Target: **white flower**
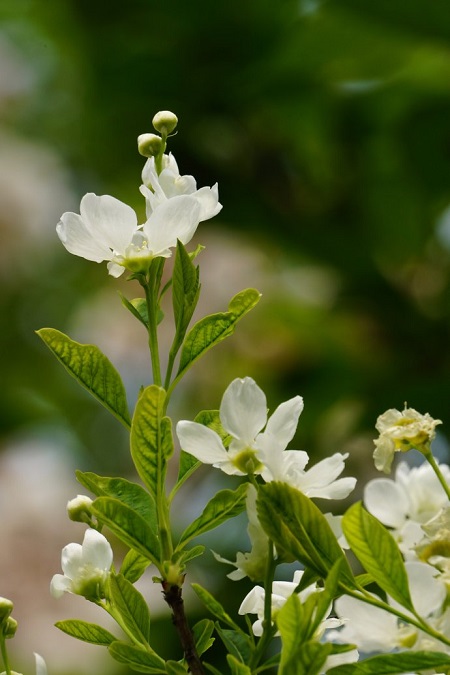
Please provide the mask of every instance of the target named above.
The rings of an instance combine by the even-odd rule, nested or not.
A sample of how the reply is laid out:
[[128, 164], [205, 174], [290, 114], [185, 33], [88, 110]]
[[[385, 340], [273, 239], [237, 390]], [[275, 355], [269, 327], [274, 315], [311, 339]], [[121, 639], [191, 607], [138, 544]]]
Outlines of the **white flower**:
[[189, 175], [180, 176], [178, 165], [171, 152], [169, 155], [163, 155], [163, 171], [158, 175], [156, 170], [154, 156], [148, 159], [142, 172], [143, 184], [140, 189], [146, 200], [147, 218], [162, 204], [178, 196], [187, 195], [199, 204], [199, 222], [212, 218], [219, 213], [222, 207], [218, 200], [218, 189], [217, 182], [212, 188], [206, 187], [197, 189], [195, 178]]
[[[344, 625], [337, 631], [330, 631], [326, 636], [327, 641], [356, 644], [359, 650], [366, 653], [379, 652], [389, 652], [395, 649], [425, 649], [418, 641], [422, 639], [421, 632], [413, 626], [403, 624], [397, 617], [385, 610], [365, 603], [355, 598], [345, 595], [335, 600], [335, 611], [338, 617], [342, 619]], [[440, 613], [447, 594], [445, 584], [435, 577], [435, 569], [428, 565], [420, 562], [407, 562], [406, 567], [411, 595], [414, 606], [420, 616], [431, 622], [430, 617]], [[435, 641], [435, 646], [430, 649], [442, 649], [444, 645]], [[388, 598], [391, 605], [399, 609], [401, 605]], [[409, 613], [403, 609], [404, 614]]]
[[[364, 503], [369, 512], [385, 525], [393, 529], [392, 533], [398, 542], [400, 548], [406, 557], [415, 558], [415, 547], [421, 540], [424, 534], [422, 526], [435, 516], [447, 505], [448, 499], [444, 490], [431, 466], [426, 461], [418, 467], [410, 468], [405, 462], [401, 462], [398, 466], [395, 473], [395, 480], [388, 478], [377, 478], [368, 482], [364, 491]], [[450, 468], [446, 465], [440, 465], [440, 470], [446, 481], [450, 484]]]
[[110, 545], [106, 538], [96, 530], [88, 529], [85, 534], [83, 544], [73, 543], [68, 544], [62, 551], [61, 565], [64, 574], [55, 574], [52, 579], [50, 589], [52, 596], [58, 599], [65, 592], [81, 595], [89, 599], [97, 600], [103, 596], [103, 586], [109, 574], [113, 560], [113, 553]]
[[411, 408], [406, 408], [401, 412], [395, 409], [390, 409], [378, 417], [376, 427], [380, 434], [379, 438], [374, 441], [376, 447], [373, 455], [376, 468], [389, 474], [395, 451], [407, 451], [413, 448], [420, 449], [429, 449], [429, 446], [435, 435], [435, 428], [442, 420], [435, 420], [427, 413], [423, 415]]
[[233, 580], [239, 580], [247, 576], [253, 581], [258, 581], [263, 579], [265, 575], [268, 555], [268, 538], [259, 522], [256, 507], [257, 492], [255, 487], [249, 483], [247, 490], [246, 508], [249, 522], [247, 530], [252, 547], [250, 552], [247, 553], [237, 552], [236, 558], [236, 562], [229, 561], [215, 553], [214, 554], [215, 558], [220, 562], [227, 563], [232, 565], [237, 568], [226, 576]]
[[154, 210], [142, 227], [138, 226], [136, 214], [131, 207], [108, 195], [98, 196], [90, 192], [81, 199], [80, 215], [69, 212], [63, 214], [57, 226], [57, 234], [68, 251], [73, 254], [95, 262], [108, 261], [108, 272], [115, 277], [119, 277], [126, 268], [135, 272], [146, 268], [154, 257], [171, 257], [171, 248], [176, 246], [177, 238], [184, 244], [188, 243], [196, 231], [200, 218], [200, 207], [197, 200], [187, 195], [178, 196], [166, 201]]
[[211, 429], [198, 423], [189, 421], [179, 421], [176, 430], [182, 448], [204, 463], [213, 465], [228, 474], [241, 475], [248, 473], [261, 473], [263, 467], [260, 450], [261, 431], [266, 425], [266, 430], [276, 441], [278, 445], [284, 449], [295, 433], [299, 416], [303, 408], [303, 400], [299, 395], [281, 404], [267, 422], [267, 404], [265, 395], [251, 377], [233, 380], [224, 393], [220, 408], [220, 418], [223, 428], [232, 438], [229, 448], [225, 447], [219, 435]]

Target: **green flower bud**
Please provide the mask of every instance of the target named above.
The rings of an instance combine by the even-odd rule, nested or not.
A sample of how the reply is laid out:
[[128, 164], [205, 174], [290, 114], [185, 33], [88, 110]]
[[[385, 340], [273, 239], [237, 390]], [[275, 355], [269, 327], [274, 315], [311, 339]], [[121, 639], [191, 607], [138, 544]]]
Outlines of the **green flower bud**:
[[152, 123], [155, 129], [160, 132], [163, 136], [167, 136], [173, 132], [177, 126], [178, 122], [177, 116], [173, 113], [169, 111], [159, 111], [153, 118]]
[[88, 496], [82, 495], [77, 495], [77, 497], [69, 501], [67, 505], [67, 511], [70, 519], [76, 522], [83, 522], [89, 524], [92, 520], [92, 513], [91, 506], [93, 502]]
[[160, 136], [150, 133], [143, 133], [138, 138], [138, 150], [141, 155], [148, 158], [153, 157], [159, 155], [163, 146], [163, 142]]
[[7, 620], [11, 613], [13, 609], [13, 602], [8, 599], [0, 596], [0, 626], [4, 624]]
[[18, 624], [16, 620], [10, 616], [6, 621], [3, 626], [3, 634], [6, 638], [10, 638], [14, 637], [15, 634], [17, 629]]

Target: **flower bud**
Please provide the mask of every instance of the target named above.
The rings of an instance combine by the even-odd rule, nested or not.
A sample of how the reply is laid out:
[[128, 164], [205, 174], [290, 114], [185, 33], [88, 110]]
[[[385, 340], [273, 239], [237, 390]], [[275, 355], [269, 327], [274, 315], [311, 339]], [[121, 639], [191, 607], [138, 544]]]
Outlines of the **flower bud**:
[[163, 142], [160, 136], [152, 133], [145, 133], [140, 135], [139, 136], [137, 141], [138, 143], [138, 150], [141, 155], [148, 158], [153, 157], [159, 155], [163, 146]]
[[153, 118], [152, 123], [154, 128], [158, 131], [164, 136], [167, 136], [173, 132], [177, 126], [178, 122], [177, 116], [173, 113], [169, 111], [158, 111]]
[[10, 616], [6, 621], [3, 626], [2, 629], [3, 634], [5, 638], [13, 638], [15, 634], [17, 629], [18, 623], [15, 619]]
[[73, 521], [78, 522], [91, 523], [92, 519], [92, 513], [91, 506], [93, 502], [88, 496], [82, 495], [76, 495], [78, 496], [67, 503], [67, 511], [69, 518]]
[[8, 599], [0, 596], [0, 626], [6, 622], [11, 613], [13, 609], [13, 602]]

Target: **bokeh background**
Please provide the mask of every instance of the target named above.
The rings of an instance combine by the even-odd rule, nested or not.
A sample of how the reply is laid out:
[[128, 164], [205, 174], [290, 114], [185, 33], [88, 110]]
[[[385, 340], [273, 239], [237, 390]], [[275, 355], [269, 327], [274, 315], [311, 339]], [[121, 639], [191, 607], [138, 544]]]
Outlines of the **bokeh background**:
[[[145, 213], [138, 189], [143, 160], [136, 151], [136, 135], [151, 130], [152, 114], [161, 109], [174, 110], [180, 119], [179, 134], [170, 141], [182, 173], [194, 174], [200, 186], [218, 182], [223, 212], [200, 228], [194, 242], [207, 245], [201, 257], [203, 290], [199, 313], [224, 310], [233, 293], [253, 285], [264, 294], [261, 302], [230, 340], [214, 351], [185, 379], [172, 406], [173, 417], [191, 418], [199, 409], [218, 406], [223, 390], [234, 377], [252, 375], [267, 393], [269, 408], [298, 393], [305, 397], [305, 408], [293, 446], [307, 450], [313, 462], [335, 451], [349, 452], [348, 472], [365, 480], [373, 475], [371, 457], [375, 418], [387, 408], [408, 405], [446, 421], [435, 447], [446, 460], [449, 417], [450, 223], [450, 14], [447, 0], [410, 0], [406, 2], [351, 0], [215, 0], [170, 0], [0, 0], [0, 276], [1, 280], [0, 523], [0, 594], [14, 600], [20, 629], [11, 647], [16, 671], [33, 672], [32, 650], [45, 656], [51, 674], [126, 673], [100, 649], [69, 639], [52, 626], [56, 619], [80, 617], [108, 625], [82, 598], [49, 599], [48, 584], [52, 574], [59, 571], [61, 546], [81, 539], [84, 529], [66, 521], [65, 502], [79, 491], [72, 475], [75, 467], [109, 475], [133, 475], [124, 432], [62, 369], [33, 332], [43, 326], [56, 327], [80, 341], [98, 343], [124, 376], [131, 406], [141, 385], [151, 381], [145, 334], [121, 305], [118, 290], [131, 298], [140, 294], [135, 283], [109, 278], [105, 267], [69, 255], [56, 238], [55, 226], [62, 211], [78, 210], [83, 193], [112, 194]], [[206, 554], [190, 576], [237, 607], [248, 589], [244, 582], [232, 583]], [[177, 504], [179, 527], [202, 509], [207, 497], [223, 484], [213, 471], [205, 471]], [[172, 630], [158, 590], [148, 578], [140, 586], [151, 602], [156, 646], [173, 659]], [[223, 555], [231, 555], [237, 537], [246, 551], [245, 521], [227, 525], [208, 542]]]

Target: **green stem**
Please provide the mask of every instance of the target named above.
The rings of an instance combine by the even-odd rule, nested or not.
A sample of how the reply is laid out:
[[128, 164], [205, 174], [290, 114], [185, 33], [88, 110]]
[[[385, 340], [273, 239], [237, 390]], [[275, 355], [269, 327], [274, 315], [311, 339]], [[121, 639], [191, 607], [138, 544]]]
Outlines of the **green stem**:
[[448, 498], [450, 501], [450, 488], [445, 479], [430, 449], [427, 451], [422, 450], [422, 454], [424, 455], [426, 459], [433, 469]]
[[157, 294], [154, 262], [153, 260], [150, 268], [149, 279], [141, 283], [145, 291], [148, 317], [148, 324], [149, 346], [151, 358], [154, 384], [162, 386], [157, 329], [157, 310], [158, 306], [157, 299]]
[[10, 666], [6, 648], [6, 641], [4, 636], [2, 635], [0, 638], [0, 647], [3, 660], [4, 664], [5, 670], [6, 675], [11, 675], [11, 668]]
[[266, 569], [266, 574], [264, 582], [265, 595], [264, 602], [264, 610], [263, 633], [254, 652], [253, 653], [249, 665], [252, 671], [256, 668], [263, 657], [268, 646], [274, 635], [275, 631], [272, 620], [272, 586], [277, 565], [273, 555], [273, 542], [270, 538], [268, 541], [268, 557]]

